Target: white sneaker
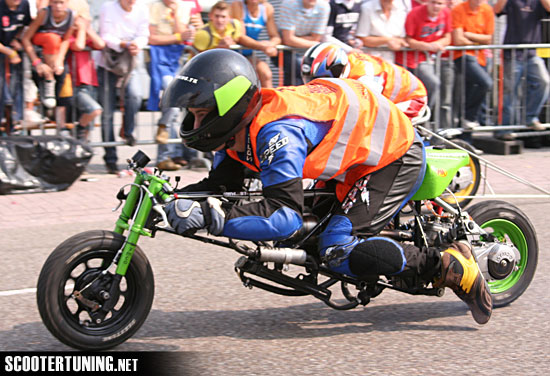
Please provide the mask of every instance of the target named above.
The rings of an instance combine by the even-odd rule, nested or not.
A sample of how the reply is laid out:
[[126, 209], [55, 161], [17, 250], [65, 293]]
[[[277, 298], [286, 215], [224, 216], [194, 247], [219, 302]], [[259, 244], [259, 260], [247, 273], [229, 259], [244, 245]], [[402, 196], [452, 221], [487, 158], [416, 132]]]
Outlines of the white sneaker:
[[545, 124], [544, 126], [539, 120], [534, 120], [527, 126], [531, 128], [531, 129], [537, 131], [541, 131], [546, 130]]
[[480, 125], [479, 122], [475, 121], [471, 121], [464, 119], [462, 122], [462, 127], [465, 129], [474, 129], [481, 126]]
[[43, 84], [43, 87], [44, 97], [42, 101], [43, 105], [47, 108], [53, 108], [56, 106], [55, 91], [55, 80], [45, 80]]
[[40, 124], [45, 122], [47, 120], [36, 111], [34, 110], [25, 110], [24, 113], [24, 120], [29, 123], [36, 124]]

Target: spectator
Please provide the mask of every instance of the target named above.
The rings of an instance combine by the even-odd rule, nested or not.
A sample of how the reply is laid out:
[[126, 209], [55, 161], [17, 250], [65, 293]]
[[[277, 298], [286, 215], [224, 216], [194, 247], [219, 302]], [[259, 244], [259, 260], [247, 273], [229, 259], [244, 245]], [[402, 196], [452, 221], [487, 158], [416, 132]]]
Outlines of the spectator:
[[[22, 38], [22, 42], [35, 70], [37, 75], [45, 79], [41, 96], [43, 105], [47, 108], [52, 108], [56, 106], [56, 98], [60, 93], [65, 83], [65, 57], [68, 50], [70, 37], [73, 36], [76, 29], [72, 27], [76, 17], [76, 13], [72, 10], [68, 8], [68, 0], [51, 0], [50, 5], [39, 10], [36, 17], [31, 23]], [[42, 47], [42, 52], [44, 63], [38, 56], [34, 49], [33, 44]]]
[[[262, 0], [245, 0], [243, 1], [234, 1], [231, 5], [231, 14], [234, 19], [238, 19], [245, 29], [241, 31], [239, 43], [246, 47], [261, 51], [267, 55], [272, 57], [277, 55], [277, 51], [276, 47], [281, 41], [274, 19], [274, 10], [272, 5]], [[267, 88], [272, 88], [272, 73], [268, 64], [263, 60], [257, 56], [253, 56], [252, 50], [241, 50], [242, 54], [248, 58], [254, 66], [259, 77], [262, 87]], [[259, 41], [260, 32], [265, 28], [266, 28], [270, 40]]]
[[[135, 71], [135, 62], [130, 62], [125, 68], [121, 76], [114, 72], [116, 67], [110, 66], [106, 50], [104, 49], [97, 62], [98, 66], [99, 100], [103, 107], [103, 112], [101, 117], [102, 127], [102, 139], [105, 143], [114, 141], [113, 117], [116, 104], [116, 93], [117, 81], [122, 78], [121, 96], [124, 100], [123, 126], [120, 134], [131, 147], [136, 143], [133, 134], [135, 126], [137, 113], [141, 105], [141, 86]], [[135, 0], [114, 0], [103, 4], [100, 11], [100, 17], [99, 34], [109, 49], [124, 56], [129, 56], [133, 60], [148, 43], [149, 31], [148, 10], [142, 3]], [[114, 174], [118, 173], [116, 147], [105, 147], [104, 159], [108, 173]]]
[[355, 32], [359, 18], [362, 0], [330, 0], [330, 13], [325, 36], [322, 41], [338, 44], [342, 43], [353, 48], [361, 48], [363, 44], [361, 40], [355, 38]]
[[[538, 117], [549, 96], [550, 84], [550, 78], [544, 62], [536, 53], [534, 49], [526, 50], [504, 50], [504, 99], [502, 124], [518, 124], [520, 120], [516, 115], [517, 99], [522, 93], [526, 104], [525, 112], [527, 125], [536, 130], [545, 130]], [[548, 17], [548, 11], [550, 11], [550, 0], [498, 0], [493, 6], [494, 12], [499, 15], [507, 14], [506, 31], [503, 44], [520, 44], [541, 43], [541, 20]], [[520, 94], [518, 90], [522, 75], [526, 77], [526, 88]], [[506, 139], [514, 138], [510, 133], [502, 133], [497, 135]]]
[[[77, 15], [82, 17], [87, 20], [91, 20], [89, 5], [87, 0], [68, 0], [68, 8], [75, 11]], [[48, 6], [51, 0], [36, 0], [36, 9], [40, 9], [44, 8]]]
[[[68, 8], [75, 11], [77, 15], [82, 17], [87, 20], [91, 20], [89, 5], [87, 0], [68, 0]], [[37, 9], [41, 9], [46, 7], [50, 4], [50, 0], [37, 0], [36, 5]]]
[[241, 36], [241, 25], [239, 21], [230, 18], [230, 11], [228, 3], [224, 1], [220, 1], [213, 5], [209, 13], [209, 22], [196, 33], [193, 46], [199, 52], [215, 48], [230, 48], [231, 45], [237, 44]]
[[362, 41], [364, 46], [373, 48], [380, 47], [387, 47], [392, 51], [375, 51], [371, 52], [372, 55], [379, 56], [393, 63], [395, 60], [394, 51], [398, 51], [405, 47], [409, 47], [405, 39], [405, 22], [408, 11], [411, 9], [410, 0], [372, 0], [365, 3], [361, 6], [361, 13], [358, 24], [356, 34]]
[[[179, 0], [158, 0], [150, 5], [149, 31], [150, 57], [150, 73], [151, 81], [149, 99], [146, 108], [151, 111], [159, 111], [160, 92], [165, 89], [175, 75], [180, 66], [180, 61], [185, 49], [184, 41], [193, 40], [195, 33], [194, 27], [190, 25], [191, 14], [193, 5], [191, 2], [183, 2]], [[169, 138], [178, 138], [179, 125], [178, 120], [181, 112], [179, 108], [162, 108], [162, 115], [159, 120], [156, 140], [158, 144], [157, 155], [157, 167], [162, 170], [172, 171], [178, 170], [183, 166], [189, 162], [184, 158], [186, 149], [183, 144], [167, 144]]]
[[[27, 0], [2, 0], [0, 3], [0, 15], [2, 19], [2, 24], [0, 28], [0, 110], [3, 115], [4, 111], [4, 105], [15, 103], [15, 113], [13, 117], [11, 111], [6, 112], [9, 129], [6, 129], [7, 133], [11, 132], [12, 120], [21, 120], [23, 115], [23, 96], [22, 87], [23, 69], [22, 58], [19, 53], [22, 49], [20, 39], [23, 28], [31, 23], [30, 7]], [[10, 78], [8, 87], [6, 67], [9, 67]]]
[[[463, 118], [460, 126], [471, 129], [479, 125], [478, 116], [486, 94], [492, 86], [492, 79], [485, 69], [486, 63], [486, 57], [482, 50], [454, 51], [454, 61], [457, 72], [461, 74], [465, 84], [465, 91], [461, 97], [465, 97]], [[454, 45], [460, 46], [483, 45], [491, 43], [494, 26], [494, 17], [492, 8], [483, 0], [467, 0], [455, 6], [452, 10], [452, 40]]]
[[[330, 12], [330, 7], [327, 1], [307, 0], [287, 0], [282, 3], [280, 11], [280, 16], [278, 25], [281, 32], [282, 39], [282, 43], [287, 46], [302, 49], [310, 48], [320, 42], [325, 33], [327, 23]], [[303, 53], [288, 51], [283, 51], [284, 79], [284, 86], [302, 84], [300, 69]], [[277, 58], [272, 58], [273, 65], [278, 65]], [[294, 76], [292, 73], [294, 68]]]
[[428, 104], [431, 109], [435, 109], [436, 100], [439, 96], [439, 92], [441, 83], [440, 78], [436, 74], [433, 60], [426, 57], [427, 54], [434, 54], [444, 51], [445, 47], [449, 45], [451, 41], [451, 23], [450, 12], [446, 5], [446, 0], [428, 0], [426, 4], [420, 5], [414, 8], [407, 16], [405, 24], [406, 40], [410, 48], [418, 51], [406, 53], [406, 60], [404, 63], [402, 57], [403, 53], [397, 54], [396, 59], [398, 64], [404, 65], [416, 75], [424, 84], [427, 90], [428, 96]]
[[70, 45], [70, 57], [69, 57], [71, 72], [74, 82], [76, 88], [75, 93], [75, 104], [79, 116], [76, 135], [78, 139], [87, 141], [91, 122], [102, 113], [102, 108], [97, 101], [97, 88], [98, 84], [96, 67], [91, 55], [91, 51], [82, 51], [87, 47], [97, 50], [101, 50], [105, 47], [105, 43], [91, 26], [91, 18], [89, 12], [88, 4], [86, 2], [82, 9], [78, 12], [77, 22], [82, 23]]

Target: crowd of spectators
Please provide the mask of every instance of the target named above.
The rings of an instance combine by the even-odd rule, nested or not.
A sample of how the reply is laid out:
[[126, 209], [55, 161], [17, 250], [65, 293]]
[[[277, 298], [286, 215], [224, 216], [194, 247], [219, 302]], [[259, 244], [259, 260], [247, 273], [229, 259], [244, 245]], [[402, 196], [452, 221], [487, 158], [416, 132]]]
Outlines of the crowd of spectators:
[[[137, 59], [147, 49], [148, 72], [151, 79], [147, 109], [159, 112], [162, 93], [190, 54], [214, 48], [227, 48], [239, 44], [242, 52], [255, 66], [263, 87], [271, 87], [275, 84], [272, 68], [282, 66], [284, 85], [302, 84], [300, 65], [304, 51], [320, 42], [329, 42], [345, 48], [348, 53], [366, 52], [406, 68], [423, 82], [427, 90], [429, 108], [440, 108], [440, 128], [456, 126], [471, 128], [479, 126], [485, 113], [496, 106], [485, 99], [494, 84], [490, 69], [493, 50], [446, 51], [446, 47], [495, 44], [495, 18], [507, 14], [507, 26], [503, 44], [541, 43], [541, 19], [548, 18], [550, 0], [289, 0], [282, 1], [248, 0], [218, 1], [203, 18], [197, 0], [112, 0], [103, 2], [96, 25], [90, 15], [89, 2], [84, 0], [0, 0], [0, 109], [5, 120], [4, 131], [8, 134], [16, 121], [42, 122], [55, 109], [75, 106], [63, 116], [77, 124], [77, 136], [85, 140], [91, 126], [100, 117], [103, 142], [115, 141], [113, 114], [119, 108], [123, 110], [123, 123], [119, 136], [129, 145], [135, 145], [136, 115], [141, 106], [143, 89], [136, 72]], [[536, 130], [544, 129], [538, 117], [549, 96], [550, 79], [543, 60], [533, 50], [506, 50], [503, 54], [503, 103], [501, 107], [501, 124], [517, 124], [523, 122]], [[177, 137], [180, 109], [164, 107], [157, 128], [158, 167], [173, 171], [186, 165], [194, 155], [182, 145], [169, 144], [168, 139]], [[116, 147], [105, 147], [104, 161], [109, 173], [118, 172]], [[526, 104], [523, 116], [518, 113], [518, 103], [523, 97]], [[510, 133], [498, 132], [497, 137], [512, 139]], [[434, 63], [436, 55], [443, 62], [437, 71]], [[31, 93], [38, 87], [39, 101]], [[290, 47], [279, 51], [276, 47], [280, 44]]]

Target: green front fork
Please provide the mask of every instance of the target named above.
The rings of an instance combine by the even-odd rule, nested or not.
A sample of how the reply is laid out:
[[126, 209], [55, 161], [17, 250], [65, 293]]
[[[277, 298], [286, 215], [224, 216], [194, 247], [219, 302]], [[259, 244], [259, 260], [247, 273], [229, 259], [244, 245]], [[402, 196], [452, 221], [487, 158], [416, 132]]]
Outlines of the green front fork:
[[[144, 227], [152, 209], [153, 205], [152, 199], [141, 187], [147, 187], [150, 193], [155, 197], [160, 196], [163, 201], [171, 196], [163, 191], [163, 186], [168, 182], [156, 176], [138, 172], [115, 226], [114, 232], [123, 235], [126, 230], [129, 231], [118, 262], [116, 273], [123, 276], [125, 275], [138, 242], [140, 235], [152, 237], [152, 233]], [[129, 223], [137, 208], [133, 223]], [[148, 186], [144, 185], [146, 181], [150, 182]], [[139, 201], [141, 196], [141, 204]]]

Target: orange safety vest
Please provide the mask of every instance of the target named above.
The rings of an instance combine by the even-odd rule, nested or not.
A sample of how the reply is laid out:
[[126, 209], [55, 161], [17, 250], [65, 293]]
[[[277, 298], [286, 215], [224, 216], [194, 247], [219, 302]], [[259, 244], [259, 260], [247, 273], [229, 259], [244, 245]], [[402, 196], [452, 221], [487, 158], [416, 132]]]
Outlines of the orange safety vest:
[[422, 99], [426, 104], [427, 98], [427, 92], [425, 86], [419, 79], [406, 69], [386, 61], [382, 58], [357, 52], [352, 52], [348, 57], [351, 69], [350, 70], [349, 78], [354, 79], [358, 79], [366, 75], [367, 72], [372, 70], [365, 67], [369, 63], [374, 70], [375, 77], [382, 77], [384, 81], [382, 94], [393, 102], [398, 103], [416, 99]]
[[382, 168], [401, 157], [413, 143], [414, 131], [409, 119], [383, 96], [370, 90], [359, 81], [348, 79], [328, 79], [324, 78], [312, 81], [307, 85], [292, 87], [281, 87], [274, 89], [262, 89], [262, 106], [249, 128], [253, 157], [255, 166], [240, 160], [235, 151], [227, 150], [228, 155], [256, 171], [260, 165], [257, 153], [257, 136], [262, 127], [271, 122], [290, 116], [296, 116], [317, 122], [332, 122], [332, 126], [324, 138], [306, 158], [303, 170], [303, 178], [326, 180], [334, 179], [339, 182], [336, 189], [338, 199], [342, 200], [355, 182], [360, 178]]

